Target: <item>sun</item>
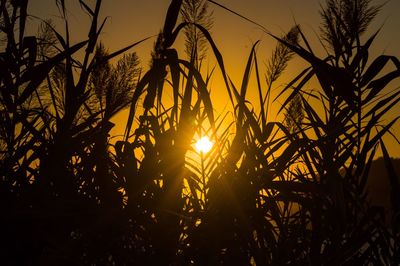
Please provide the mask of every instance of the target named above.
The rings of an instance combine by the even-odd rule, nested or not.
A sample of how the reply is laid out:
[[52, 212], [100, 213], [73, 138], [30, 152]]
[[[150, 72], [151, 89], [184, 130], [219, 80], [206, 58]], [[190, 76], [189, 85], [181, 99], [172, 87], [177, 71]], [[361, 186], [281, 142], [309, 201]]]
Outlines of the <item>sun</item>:
[[209, 138], [206, 136], [205, 136], [201, 138], [196, 142], [195, 147], [198, 152], [205, 153], [209, 152], [213, 146], [213, 142], [211, 142]]

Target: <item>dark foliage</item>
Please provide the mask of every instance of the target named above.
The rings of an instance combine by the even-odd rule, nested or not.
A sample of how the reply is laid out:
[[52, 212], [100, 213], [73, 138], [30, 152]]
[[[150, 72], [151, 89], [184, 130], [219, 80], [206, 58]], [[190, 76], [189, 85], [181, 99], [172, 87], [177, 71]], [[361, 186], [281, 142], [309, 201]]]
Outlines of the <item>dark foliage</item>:
[[[136, 53], [124, 54], [141, 41], [110, 54], [97, 40], [105, 21], [98, 21], [101, 1], [78, 1], [92, 19], [87, 40], [74, 44], [57, 32], [50, 21], [44, 21], [37, 36], [25, 36], [28, 1], [0, 1], [1, 36], [0, 73], [0, 231], [0, 265], [353, 265], [398, 265], [400, 250], [399, 205], [400, 181], [395, 161], [391, 160], [382, 139], [390, 130], [398, 117], [382, 125], [384, 118], [400, 100], [400, 90], [388, 91], [390, 83], [400, 76], [400, 64], [397, 58], [383, 55], [369, 62], [368, 50], [376, 35], [362, 43], [360, 37], [379, 10], [368, 1], [328, 1], [323, 11], [323, 37], [334, 52], [321, 59], [313, 53], [300, 27], [296, 25], [282, 38], [274, 37], [279, 42], [267, 66], [266, 92], [260, 78], [255, 44], [250, 53], [240, 88], [236, 88], [225, 71], [223, 58], [206, 27], [188, 19], [177, 25], [179, 15], [190, 11], [189, 1], [172, 0], [163, 29], [155, 44], [150, 69], [142, 75]], [[185, 28], [189, 47], [210, 45], [234, 108], [234, 120], [225, 128], [226, 116], [214, 117], [209, 85], [210, 76], [203, 77], [192, 53], [189, 61], [180, 59], [173, 45], [177, 35]], [[280, 97], [289, 93], [280, 110], [287, 110], [284, 123], [269, 120], [271, 90], [293, 55], [300, 56], [310, 65], [283, 89]], [[383, 205], [370, 190], [380, 181], [373, 169], [375, 154], [379, 147], [384, 157], [375, 163], [384, 165], [390, 197]], [[111, 118], [125, 107], [130, 109], [124, 137], [115, 141], [109, 133], [113, 125]], [[257, 114], [245, 100], [252, 68], [256, 73], [260, 110]], [[192, 147], [192, 141], [199, 132], [210, 136], [216, 143], [209, 153], [199, 155]], [[308, 92], [305, 87], [314, 75], [318, 79], [321, 90]], [[62, 16], [66, 13], [65, 1], [56, 1]], [[78, 61], [74, 55], [82, 51], [83, 61]], [[123, 54], [114, 66], [109, 60]], [[201, 41], [190, 33], [202, 34]], [[174, 97], [166, 101], [165, 91]], [[320, 106], [311, 105], [310, 97]]]

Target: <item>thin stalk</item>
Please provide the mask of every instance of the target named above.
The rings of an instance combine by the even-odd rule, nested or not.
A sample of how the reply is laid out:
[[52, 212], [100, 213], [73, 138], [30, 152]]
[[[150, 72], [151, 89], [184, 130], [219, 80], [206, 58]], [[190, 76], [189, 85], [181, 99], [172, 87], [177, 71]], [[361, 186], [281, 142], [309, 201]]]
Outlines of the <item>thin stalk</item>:
[[202, 190], [203, 188], [202, 194], [203, 192], [204, 205], [206, 205], [206, 178], [205, 173], [204, 160], [204, 156], [203, 151], [200, 151], [201, 167], [202, 182], [203, 186]]

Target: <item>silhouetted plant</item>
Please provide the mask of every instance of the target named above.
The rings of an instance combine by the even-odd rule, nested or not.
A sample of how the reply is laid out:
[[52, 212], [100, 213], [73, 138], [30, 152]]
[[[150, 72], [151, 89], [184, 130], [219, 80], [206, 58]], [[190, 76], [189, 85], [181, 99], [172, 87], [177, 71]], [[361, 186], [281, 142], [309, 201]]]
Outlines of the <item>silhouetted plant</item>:
[[[87, 2], [79, 0], [81, 7], [92, 19], [87, 40], [71, 46], [68, 31], [64, 39], [50, 21], [44, 21], [36, 37], [24, 35], [28, 1], [0, 1], [2, 51], [0, 58], [0, 145], [1, 151], [0, 210], [2, 214], [1, 262], [6, 264], [93, 265], [214, 265], [349, 264], [399, 264], [399, 181], [382, 139], [398, 118], [383, 126], [381, 121], [400, 100], [398, 89], [387, 93], [389, 83], [399, 76], [400, 63], [396, 57], [382, 55], [368, 64], [368, 50], [376, 34], [362, 44], [360, 37], [379, 10], [367, 1], [328, 1], [321, 13], [323, 18], [322, 35], [329, 47], [327, 58], [319, 59], [312, 51], [300, 27], [296, 25], [283, 38], [277, 38], [278, 44], [267, 64], [266, 83], [261, 82], [255, 43], [248, 58], [240, 87], [236, 87], [225, 70], [223, 58], [208, 30], [207, 1], [171, 0], [164, 26], [155, 43], [151, 64], [142, 76], [136, 53], [127, 53], [113, 65], [109, 60], [126, 52], [142, 41], [110, 54], [97, 40], [104, 23], [98, 23], [101, 1]], [[392, 223], [383, 223], [384, 213], [380, 208], [369, 204], [366, 186], [370, 167], [379, 145], [382, 151], [391, 186]], [[204, 51], [207, 43], [214, 54], [234, 110], [232, 122], [224, 115], [215, 118], [210, 91], [211, 74], [202, 75], [197, 61], [203, 59], [199, 52]], [[295, 53], [311, 64], [283, 89], [279, 97], [290, 92], [280, 109], [286, 111], [286, 121], [270, 121], [271, 89]], [[216, 144], [200, 164], [191, 158], [193, 137], [200, 132], [211, 136]], [[113, 126], [111, 118], [126, 106], [130, 108], [124, 136], [116, 141], [108, 134]], [[255, 73], [260, 109], [258, 114], [246, 98], [252, 69]], [[182, 29], [188, 40], [186, 50], [189, 60], [182, 60], [173, 46]], [[321, 90], [309, 92], [304, 88], [315, 75]], [[57, 0], [67, 30], [66, 1]], [[77, 51], [83, 52], [83, 61], [74, 58]], [[386, 72], [391, 62], [395, 70]], [[180, 14], [185, 20], [177, 25]], [[165, 93], [174, 95], [169, 101]], [[306, 47], [300, 45], [299, 36]]]
[[[368, 176], [369, 166], [375, 155], [376, 150], [383, 137], [396, 121], [397, 117], [385, 125], [381, 125], [381, 120], [399, 100], [398, 90], [383, 94], [390, 82], [398, 76], [398, 60], [393, 57], [382, 55], [368, 65], [368, 50], [376, 35], [376, 33], [362, 45], [360, 37], [379, 9], [369, 5], [369, 1], [328, 1], [327, 6], [322, 12], [323, 20], [323, 36], [334, 52], [322, 60], [316, 57], [303, 36], [307, 49], [295, 46], [283, 40], [282, 42], [308, 62], [311, 66], [290, 83], [285, 90], [294, 86], [293, 94], [285, 101], [285, 106], [297, 95], [302, 94], [305, 116], [305, 130], [301, 132], [299, 137], [306, 145], [299, 150], [301, 162], [305, 164], [307, 170], [303, 174], [303, 183], [313, 179], [319, 193], [310, 198], [317, 204], [313, 206], [302, 205], [310, 216], [310, 248], [309, 252], [312, 263], [319, 264], [331, 263], [336, 264], [348, 263], [352, 264], [365, 263], [396, 263], [395, 247], [389, 243], [393, 238], [382, 222], [385, 218], [378, 208], [369, 206], [366, 201], [365, 186]], [[323, 90], [317, 96], [304, 91], [304, 86], [315, 74]], [[314, 97], [319, 100], [324, 117], [307, 99], [309, 97]], [[385, 74], [383, 67], [391, 60], [396, 70]], [[372, 128], [380, 127], [375, 133]]]
[[[184, 22], [198, 24], [202, 26], [209, 31], [212, 27], [213, 23], [212, 17], [213, 13], [209, 11], [208, 2], [203, 0], [185, 0], [182, 2], [181, 15]], [[196, 67], [201, 66], [201, 62], [205, 59], [207, 50], [207, 40], [200, 30], [193, 24], [189, 24], [184, 30], [185, 38], [185, 52], [188, 59], [194, 56], [194, 60]]]
[[288, 106], [286, 111], [284, 120], [283, 122], [287, 129], [291, 134], [298, 132], [302, 130], [301, 126], [303, 122], [304, 116], [303, 106], [301, 97], [297, 94], [291, 101]]

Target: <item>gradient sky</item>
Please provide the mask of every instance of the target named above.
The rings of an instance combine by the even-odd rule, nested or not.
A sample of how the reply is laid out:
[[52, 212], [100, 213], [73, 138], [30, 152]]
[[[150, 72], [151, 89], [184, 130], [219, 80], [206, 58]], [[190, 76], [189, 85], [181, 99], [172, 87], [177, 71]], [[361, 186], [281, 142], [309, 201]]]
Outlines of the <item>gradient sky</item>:
[[[102, 15], [110, 17], [102, 35], [105, 42], [110, 49], [121, 47], [139, 39], [156, 34], [163, 25], [164, 19], [170, 0], [103, 0]], [[320, 23], [319, 13], [320, 5], [325, 0], [281, 0], [277, 1], [267, 0], [217, 0], [222, 4], [259, 23], [272, 32], [277, 34], [290, 28], [296, 20], [309, 35], [315, 35], [313, 31], [318, 32]], [[227, 50], [248, 50], [252, 43], [260, 39], [267, 39], [271, 41], [262, 31], [255, 26], [211, 4], [209, 8], [214, 10], [214, 19], [213, 36], [223, 52], [225, 47], [231, 47]], [[381, 51], [385, 51], [399, 55], [400, 39], [398, 28], [400, 24], [400, 0], [391, 0], [383, 7], [381, 12], [374, 24], [376, 28], [384, 24], [383, 30], [378, 43]], [[87, 29], [88, 18], [79, 8], [78, 0], [68, 0], [69, 8], [69, 17], [74, 33], [84, 33]], [[55, 0], [38, 0], [30, 2], [30, 13], [42, 18], [50, 17], [57, 21], [58, 12], [55, 4]], [[383, 3], [383, 0], [374, 0], [378, 4]], [[90, 4], [95, 0], [89, 0]]]
[[[102, 16], [110, 17], [101, 36], [102, 40], [109, 49], [113, 51], [149, 36], [156, 35], [163, 26], [165, 16], [170, 0], [103, 0]], [[296, 22], [300, 25], [316, 51], [319, 55], [325, 56], [316, 36], [319, 32], [320, 20], [319, 14], [320, 6], [325, 0], [216, 0], [220, 3], [257, 22], [276, 35], [280, 35], [289, 29]], [[234, 82], [239, 86], [245, 66], [251, 47], [256, 41], [261, 40], [257, 53], [260, 62], [266, 62], [276, 43], [256, 26], [211, 4], [209, 9], [214, 11], [214, 25], [212, 29], [212, 36], [223, 55], [228, 73]], [[375, 20], [366, 37], [383, 25], [381, 32], [372, 49], [371, 57], [382, 54], [389, 54], [400, 58], [400, 0], [391, 0], [383, 7], [381, 12]], [[89, 18], [80, 8], [77, 0], [67, 0], [69, 10], [68, 15], [73, 42], [82, 40], [87, 37]], [[55, 0], [37, 0], [29, 2], [29, 13], [42, 18], [52, 18], [56, 23], [60, 21]], [[141, 45], [135, 49], [141, 59], [143, 66], [147, 67], [154, 38]], [[295, 59], [289, 67], [281, 81], [283, 83], [300, 71], [305, 65], [301, 59]], [[400, 158], [400, 145], [388, 145], [391, 153]], [[209, 58], [209, 66], [213, 67], [216, 63], [210, 53]], [[395, 130], [396, 136], [400, 136], [400, 126], [396, 125]], [[122, 114], [120, 124], [116, 129], [125, 127]], [[227, 100], [219, 103], [219, 108], [227, 105]], [[62, 23], [60, 23], [57, 28], [63, 33]], [[177, 48], [182, 48], [182, 41], [177, 43]], [[377, 0], [372, 3], [380, 4], [385, 1]], [[215, 80], [216, 87], [221, 86], [219, 81]], [[399, 116], [400, 107], [394, 112]], [[87, 3], [94, 3], [94, 0], [88, 0]], [[249, 92], [250, 101], [253, 95]], [[400, 85], [396, 79], [396, 87]], [[228, 97], [219, 97], [226, 100]]]

